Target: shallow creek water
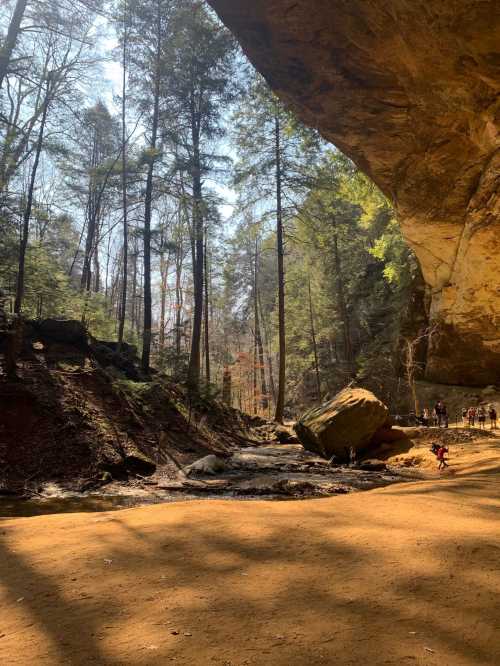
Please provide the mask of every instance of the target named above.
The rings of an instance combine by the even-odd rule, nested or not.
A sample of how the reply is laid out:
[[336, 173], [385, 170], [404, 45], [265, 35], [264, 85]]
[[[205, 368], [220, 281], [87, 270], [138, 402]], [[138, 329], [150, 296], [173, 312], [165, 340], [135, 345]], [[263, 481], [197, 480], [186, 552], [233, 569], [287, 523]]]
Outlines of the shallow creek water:
[[74, 512], [103, 512], [131, 508], [137, 506], [200, 499], [250, 500], [255, 499], [284, 500], [310, 499], [389, 485], [406, 479], [394, 470], [369, 471], [348, 467], [330, 467], [328, 462], [306, 451], [299, 445], [267, 445], [244, 448], [234, 454], [226, 470], [214, 476], [192, 479], [183, 478], [178, 475], [174, 479], [167, 469], [159, 468], [153, 477], [145, 482], [112, 483], [96, 491], [77, 493], [52, 482], [42, 484], [37, 498], [23, 499], [8, 497], [0, 497], [0, 518], [21, 517]]

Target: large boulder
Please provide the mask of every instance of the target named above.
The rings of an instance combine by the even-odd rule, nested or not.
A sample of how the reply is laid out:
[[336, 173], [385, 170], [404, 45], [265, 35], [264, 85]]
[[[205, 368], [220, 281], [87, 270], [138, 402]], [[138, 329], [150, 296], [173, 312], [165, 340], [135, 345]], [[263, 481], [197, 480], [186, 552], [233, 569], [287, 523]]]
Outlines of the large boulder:
[[89, 345], [90, 352], [102, 367], [112, 367], [116, 368], [124, 374], [129, 379], [133, 381], [139, 381], [141, 377], [138, 368], [139, 361], [136, 354], [136, 348], [123, 342], [121, 352], [118, 351], [118, 343], [96, 340]]
[[88, 335], [85, 327], [83, 323], [76, 320], [54, 319], [49, 318], [36, 322], [36, 328], [39, 335], [45, 342], [55, 342], [78, 346], [86, 346]]
[[338, 393], [333, 399], [316, 408], [312, 409], [302, 416], [295, 426], [295, 430], [304, 448], [327, 458], [334, 456], [341, 461], [347, 461], [349, 457], [349, 450], [351, 446], [358, 452], [362, 452], [368, 448], [375, 432], [388, 422], [388, 409], [374, 394], [366, 390], [358, 388], [347, 388]]

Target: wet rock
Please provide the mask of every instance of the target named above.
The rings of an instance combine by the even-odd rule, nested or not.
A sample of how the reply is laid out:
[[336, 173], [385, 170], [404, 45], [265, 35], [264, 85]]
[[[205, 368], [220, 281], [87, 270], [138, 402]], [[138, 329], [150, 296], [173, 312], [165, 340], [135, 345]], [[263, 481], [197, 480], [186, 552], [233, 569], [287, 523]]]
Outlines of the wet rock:
[[368, 459], [362, 461], [358, 466], [358, 468], [364, 471], [385, 471], [387, 467], [383, 461], [376, 459]]
[[192, 474], [199, 475], [215, 475], [216, 473], [225, 471], [227, 467], [226, 461], [216, 455], [210, 454], [200, 459], [185, 467], [184, 468], [184, 473], [188, 476]]
[[374, 394], [366, 390], [357, 388], [348, 388], [340, 392], [330, 401], [307, 412], [295, 425], [295, 430], [304, 448], [319, 454], [325, 458], [335, 457], [337, 461], [349, 461], [349, 448], [354, 447], [356, 452], [360, 452], [368, 448], [374, 433], [386, 423], [388, 418], [388, 409]]
[[95, 490], [99, 488], [112, 482], [113, 478], [109, 471], [103, 471], [99, 477], [95, 478], [89, 479], [82, 481], [78, 488], [78, 492], [86, 492], [91, 490]]

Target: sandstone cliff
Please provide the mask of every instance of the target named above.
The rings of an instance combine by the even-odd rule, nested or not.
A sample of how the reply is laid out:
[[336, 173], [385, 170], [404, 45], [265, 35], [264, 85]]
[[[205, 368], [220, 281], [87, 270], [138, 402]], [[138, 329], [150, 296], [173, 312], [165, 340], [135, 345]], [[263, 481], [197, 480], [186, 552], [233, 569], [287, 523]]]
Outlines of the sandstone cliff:
[[248, 56], [281, 98], [294, 108], [305, 122], [317, 128], [365, 171], [394, 203], [406, 239], [416, 253], [432, 297], [431, 320], [438, 326], [428, 354], [427, 377], [436, 382], [481, 385], [500, 381], [500, 167], [499, 136], [500, 102], [500, 3], [494, 0], [318, 0], [209, 0], [222, 19], [237, 36]]

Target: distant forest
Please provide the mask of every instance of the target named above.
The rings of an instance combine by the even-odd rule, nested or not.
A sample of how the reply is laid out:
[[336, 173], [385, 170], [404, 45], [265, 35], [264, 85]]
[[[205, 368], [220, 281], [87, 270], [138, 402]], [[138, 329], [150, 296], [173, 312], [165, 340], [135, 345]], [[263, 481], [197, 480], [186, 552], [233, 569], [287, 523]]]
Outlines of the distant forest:
[[57, 0], [4, 0], [0, 11], [0, 283], [6, 310], [32, 318], [69, 318], [83, 321], [92, 337], [136, 345], [144, 374], [152, 367], [195, 389], [217, 394], [230, 376], [233, 405], [249, 412], [281, 418], [330, 395], [354, 379], [393, 403], [400, 391], [394, 359], [402, 328], [411, 316], [407, 305], [419, 275], [414, 257], [402, 238], [389, 202], [349, 160], [286, 109], [244, 57], [233, 38], [204, 3], [193, 0]]

